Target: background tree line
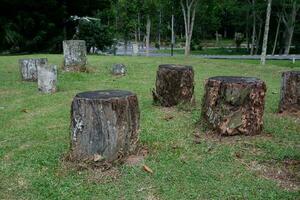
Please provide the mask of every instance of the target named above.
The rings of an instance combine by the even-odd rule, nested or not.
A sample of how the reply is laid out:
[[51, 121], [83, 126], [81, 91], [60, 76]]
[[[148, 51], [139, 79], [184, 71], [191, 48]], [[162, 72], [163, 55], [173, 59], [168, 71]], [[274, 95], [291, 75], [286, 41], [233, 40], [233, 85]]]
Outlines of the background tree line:
[[[234, 39], [238, 48], [243, 42], [249, 54], [260, 54], [262, 50], [265, 28], [267, 7], [268, 1], [264, 0], [136, 0], [45, 0], [41, 1], [33, 0], [2, 0], [0, 11], [0, 50], [13, 53], [22, 52], [61, 52], [63, 39], [86, 39], [89, 48], [96, 47], [102, 50], [110, 49], [116, 41], [123, 41], [126, 47], [129, 41], [133, 41], [148, 49], [150, 45], [157, 47], [175, 45], [182, 42], [188, 55], [190, 49], [200, 49], [202, 40], [215, 40], [217, 44], [221, 39]], [[299, 0], [272, 0], [267, 48], [267, 54], [288, 54], [300, 52], [300, 31]]]

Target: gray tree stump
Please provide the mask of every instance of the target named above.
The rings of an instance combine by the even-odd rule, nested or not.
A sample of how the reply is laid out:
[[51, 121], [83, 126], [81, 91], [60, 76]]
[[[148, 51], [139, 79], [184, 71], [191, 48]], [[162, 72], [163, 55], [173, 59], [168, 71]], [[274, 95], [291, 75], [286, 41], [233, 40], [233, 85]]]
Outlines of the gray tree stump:
[[87, 59], [86, 55], [87, 53], [86, 46], [86, 42], [83, 40], [65, 40], [67, 41], [63, 41], [64, 62], [64, 70], [67, 71], [85, 71], [86, 69], [85, 65], [87, 64]]
[[138, 142], [139, 122], [140, 117], [137, 96], [132, 92], [116, 90], [105, 90], [101, 91], [85, 92], [76, 95], [73, 100], [71, 108], [71, 148], [70, 159], [80, 161], [97, 157], [110, 162], [115, 160], [121, 156], [125, 156], [134, 151]]
[[53, 93], [57, 91], [57, 85], [56, 87], [57, 81], [57, 66], [55, 65], [51, 65], [45, 64], [43, 65], [39, 65], [37, 69], [38, 71], [38, 89], [40, 92], [47, 93]]
[[279, 107], [279, 112], [296, 113], [300, 111], [300, 71], [288, 71], [282, 73], [282, 83], [280, 100]]
[[125, 75], [126, 71], [126, 66], [122, 64], [114, 64], [112, 67], [112, 74], [114, 75], [118, 75], [116, 76], [121, 75]]
[[194, 72], [192, 66], [172, 65], [160, 65], [157, 72], [156, 81], [156, 90], [152, 91], [153, 95], [153, 99], [155, 104], [159, 104], [166, 107], [174, 106], [180, 103], [194, 103]]
[[37, 71], [37, 67], [41, 65], [47, 64], [48, 62], [47, 58], [42, 58], [38, 59], [20, 59], [19, 62], [21, 76], [22, 80], [27, 81], [37, 81], [38, 75]]
[[259, 134], [262, 130], [263, 126], [264, 100], [266, 92], [266, 86], [264, 82], [259, 79], [250, 77], [230, 77], [212, 77], [207, 80], [205, 86], [205, 92], [202, 107], [202, 119], [212, 129], [222, 135], [234, 135], [238, 134], [251, 135]]

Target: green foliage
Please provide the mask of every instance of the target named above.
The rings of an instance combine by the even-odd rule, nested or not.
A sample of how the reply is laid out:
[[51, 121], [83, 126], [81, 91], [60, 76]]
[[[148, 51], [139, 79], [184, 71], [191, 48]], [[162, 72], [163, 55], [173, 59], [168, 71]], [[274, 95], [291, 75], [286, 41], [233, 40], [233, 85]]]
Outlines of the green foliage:
[[92, 21], [80, 20], [78, 27], [79, 31], [79, 32], [77, 36], [78, 39], [81, 39], [86, 41], [87, 47], [89, 50], [91, 47], [95, 47], [103, 51], [110, 47], [113, 43], [114, 33], [112, 28], [106, 25], [102, 24], [100, 19], [98, 20], [90, 20]]

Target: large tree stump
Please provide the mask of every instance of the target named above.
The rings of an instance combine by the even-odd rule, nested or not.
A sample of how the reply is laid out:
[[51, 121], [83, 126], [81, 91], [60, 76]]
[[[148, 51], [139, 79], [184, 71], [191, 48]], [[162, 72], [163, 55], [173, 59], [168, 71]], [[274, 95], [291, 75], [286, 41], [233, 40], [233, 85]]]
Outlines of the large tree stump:
[[37, 81], [38, 75], [37, 71], [37, 67], [43, 65], [47, 64], [48, 62], [47, 58], [42, 58], [38, 59], [20, 59], [19, 62], [21, 76], [22, 80], [27, 81]]
[[259, 79], [250, 77], [231, 77], [222, 76], [218, 77], [212, 77], [207, 80], [205, 86], [205, 92], [202, 107], [202, 118], [210, 128], [222, 135], [233, 135], [237, 134], [252, 135], [258, 134], [262, 131], [263, 125], [264, 99], [266, 92], [266, 86], [264, 82]]
[[47, 93], [53, 93], [57, 91], [57, 66], [55, 65], [51, 65], [46, 64], [42, 65], [39, 65], [37, 71], [38, 69], [38, 89], [40, 92]]
[[121, 156], [125, 156], [134, 151], [138, 142], [139, 120], [139, 109], [137, 96], [132, 92], [116, 90], [105, 90], [101, 91], [85, 92], [76, 95], [73, 100], [71, 108], [71, 151], [70, 156], [71, 160], [76, 160], [80, 161], [94, 157], [108, 161], [113, 161]]
[[153, 97], [154, 103], [157, 103], [163, 106], [168, 107], [176, 105], [180, 103], [194, 103], [194, 72], [192, 66], [172, 65], [160, 65], [157, 72], [156, 83], [156, 90], [153, 90]]
[[86, 55], [87, 53], [86, 46], [86, 42], [83, 40], [65, 40], [67, 41], [63, 41], [64, 62], [64, 70], [67, 71], [85, 71], [86, 69], [85, 65], [87, 64], [87, 59]]
[[296, 113], [300, 111], [300, 71], [288, 71], [282, 73], [282, 84], [280, 100], [279, 107], [279, 112]]

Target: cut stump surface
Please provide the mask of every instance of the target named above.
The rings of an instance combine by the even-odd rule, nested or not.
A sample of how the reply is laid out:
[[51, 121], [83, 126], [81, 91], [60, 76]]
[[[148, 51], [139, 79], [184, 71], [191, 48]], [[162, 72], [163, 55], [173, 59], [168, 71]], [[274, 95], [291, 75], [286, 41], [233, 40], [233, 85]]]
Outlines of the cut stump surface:
[[163, 106], [168, 107], [174, 106], [180, 103], [194, 103], [194, 72], [192, 66], [175, 65], [169, 64], [167, 65], [160, 65], [157, 72], [156, 83], [156, 88], [153, 92], [153, 98], [154, 102]]
[[77, 160], [81, 161], [96, 156], [110, 162], [118, 159], [129, 154], [135, 150], [138, 141], [139, 121], [140, 115], [137, 96], [132, 92], [116, 90], [104, 90], [102, 91], [96, 91], [79, 93], [74, 97], [71, 108], [71, 151], [70, 156], [71, 160]]
[[210, 78], [206, 81], [205, 90], [202, 107], [202, 119], [210, 128], [222, 135], [234, 135], [238, 134], [251, 135], [259, 134], [262, 130], [263, 126], [264, 100], [266, 92], [266, 85], [262, 80], [250, 77], [244, 77], [220, 76]]

